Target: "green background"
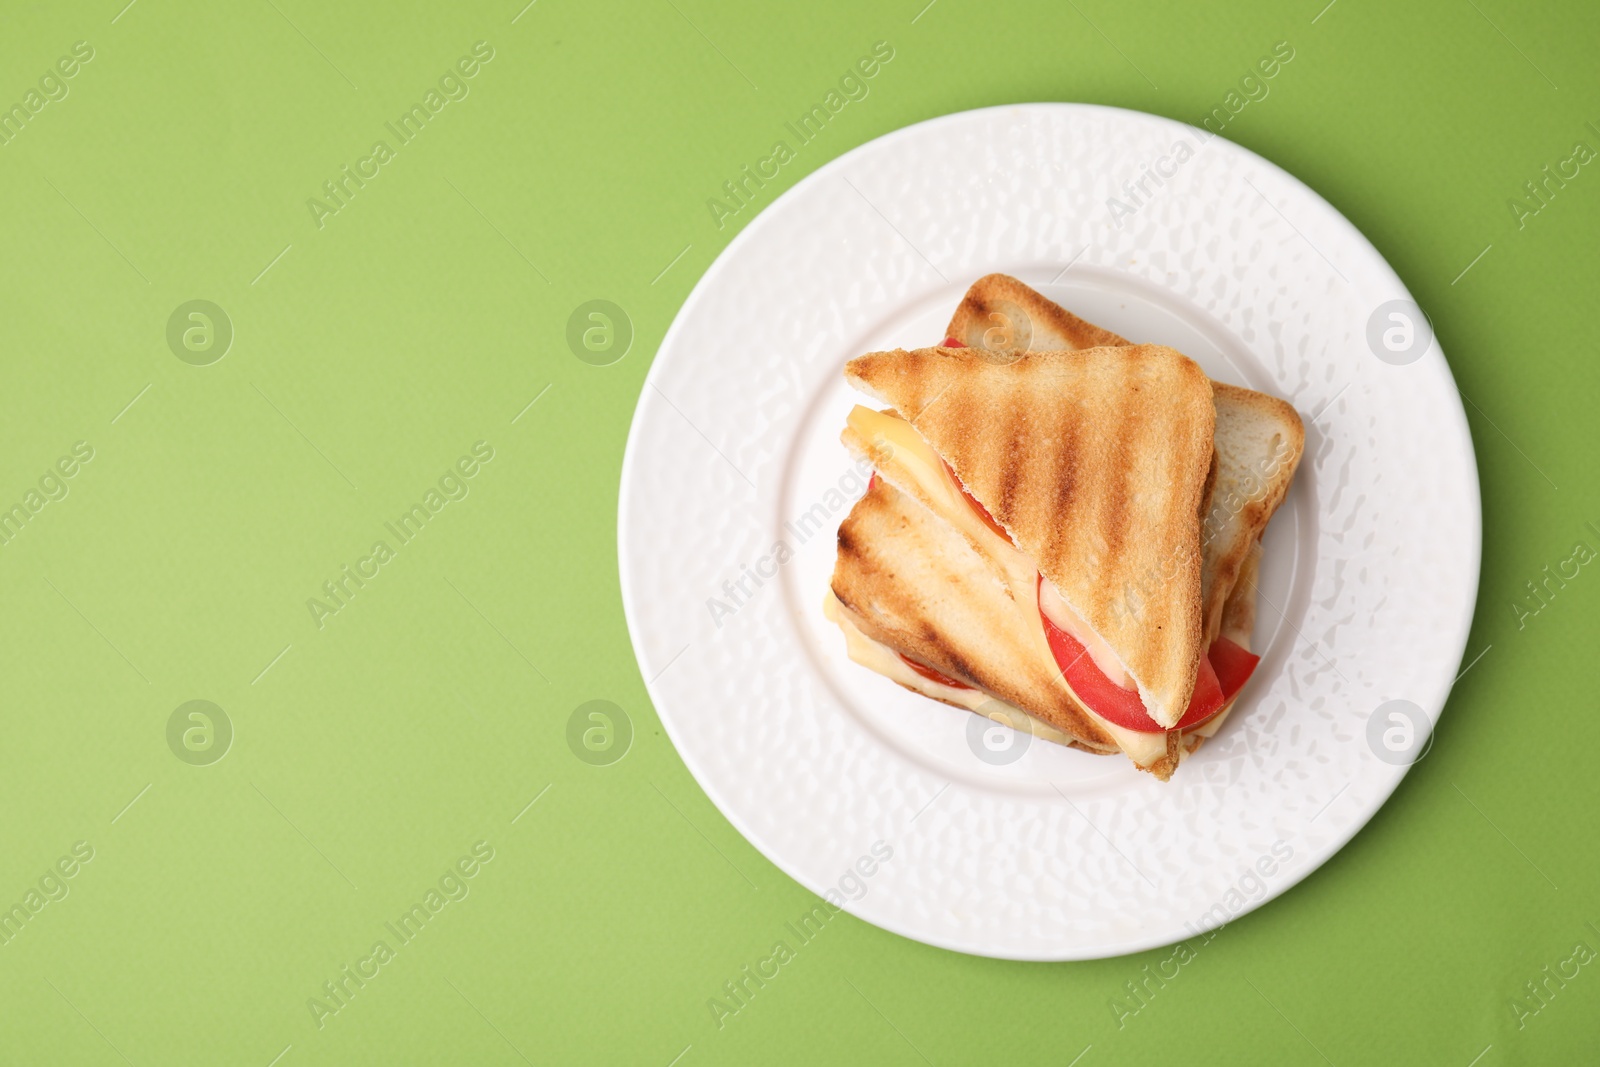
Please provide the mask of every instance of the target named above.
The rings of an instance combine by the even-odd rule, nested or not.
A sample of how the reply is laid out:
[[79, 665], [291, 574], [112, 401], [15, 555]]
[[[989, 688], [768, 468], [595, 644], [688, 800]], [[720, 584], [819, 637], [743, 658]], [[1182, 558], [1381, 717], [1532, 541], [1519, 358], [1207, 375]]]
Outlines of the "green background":
[[[0, 103], [17, 102], [80, 39], [95, 55], [0, 153], [4, 203], [0, 502], [9, 508], [78, 440], [95, 455], [0, 553], [0, 652], [6, 692], [0, 903], [19, 901], [78, 840], [95, 855], [0, 951], [0, 1061], [22, 1063], [757, 1063], [1530, 1063], [1592, 1059], [1600, 1042], [1600, 966], [1587, 965], [1519, 1028], [1510, 1000], [1584, 942], [1600, 951], [1599, 786], [1589, 769], [1599, 579], [1587, 567], [1533, 615], [1512, 606], [1600, 520], [1593, 468], [1599, 174], [1589, 165], [1520, 229], [1506, 202], [1581, 139], [1600, 149], [1600, 9], [1574, 1], [1531, 9], [1502, 0], [1234, 4], [818, 2], [783, 8], [715, 0], [359, 5], [270, 0], [233, 5], [113, 0], [6, 13]], [[1221, 933], [1121, 1029], [1107, 1002], [1167, 952], [1067, 966], [992, 962], [921, 946], [843, 916], [720, 1030], [706, 1004], [815, 900], [740, 839], [687, 774], [650, 707], [626, 635], [615, 566], [615, 503], [625, 434], [654, 349], [697, 278], [754, 210], [717, 227], [704, 204], [881, 39], [896, 57], [764, 193], [759, 206], [830, 158], [907, 123], [978, 106], [1040, 100], [1107, 102], [1197, 123], [1281, 39], [1297, 55], [1225, 132], [1315, 187], [1372, 239], [1430, 314], [1465, 396], [1483, 484], [1485, 566], [1468, 659], [1434, 747], [1366, 830], [1309, 880]], [[495, 457], [320, 630], [305, 606], [480, 439]], [[306, 205], [480, 39], [495, 57], [320, 230]], [[306, 1004], [480, 840], [495, 857], [320, 1030]], [[624, 307], [636, 333], [625, 359], [597, 368], [569, 351], [565, 324], [578, 304], [603, 297]], [[594, 698], [618, 703], [634, 725], [631, 751], [609, 767], [580, 762], [565, 740], [572, 710]], [[167, 747], [168, 717], [194, 698], [221, 705], [237, 733], [220, 763], [192, 767]], [[168, 316], [194, 298], [225, 308], [236, 336], [221, 362], [192, 367], [167, 347]]]

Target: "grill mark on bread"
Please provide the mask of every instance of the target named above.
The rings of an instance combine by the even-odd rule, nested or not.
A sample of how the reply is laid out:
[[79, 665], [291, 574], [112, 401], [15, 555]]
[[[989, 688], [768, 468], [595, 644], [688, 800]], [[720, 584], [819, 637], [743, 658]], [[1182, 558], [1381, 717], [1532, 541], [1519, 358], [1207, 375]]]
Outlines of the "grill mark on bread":
[[1015, 496], [1023, 469], [1018, 452], [1025, 429], [1021, 419], [1014, 419], [1010, 422], [1007, 445], [1007, 461], [1002, 476], [999, 499], [992, 516], [1002, 523], [1009, 526], [1015, 519]]
[[[1122, 555], [1130, 524], [1132, 463], [1120, 463], [1113, 466], [1111, 491], [1102, 501], [1099, 527], [1107, 563], [1119, 559]], [[1140, 417], [1137, 406], [1121, 404], [1115, 421], [1116, 431], [1112, 446], [1113, 453], [1119, 457], [1129, 454], [1133, 444], [1144, 431], [1144, 420]]]
[[1056, 473], [1055, 491], [1051, 505], [1053, 514], [1059, 517], [1048, 547], [1052, 555], [1056, 553], [1076, 518], [1072, 512], [1078, 501], [1077, 490], [1080, 479], [1079, 446], [1080, 437], [1079, 422], [1075, 420], [1056, 443], [1057, 451], [1055, 467]]
[[836, 537], [838, 554], [842, 557], [855, 557], [860, 555], [860, 546], [858, 542], [851, 522], [848, 520], [839, 527]]
[[986, 299], [980, 298], [973, 301], [972, 310], [975, 324], [980, 331], [980, 335], [987, 332], [987, 325], [995, 311], [996, 305]]
[[940, 644], [945, 650], [947, 663], [951, 670], [942, 671], [949, 676], [975, 683], [979, 685], [988, 685], [988, 680], [961, 656], [947, 645]]
[[[916, 426], [937, 451], [949, 458], [975, 497], [1017, 534], [1018, 544], [1116, 651], [1164, 719], [1181, 713], [1193, 686], [1201, 636], [1198, 559], [1175, 581], [1155, 583], [1140, 621], [1115, 613], [1116, 589], [1156, 570], [1162, 560], [1178, 556], [1186, 539], [1199, 548], [1198, 506], [1211, 458], [1212, 413], [1210, 382], [1192, 361], [1162, 346], [1103, 347], [1088, 350], [1034, 352], [1002, 367], [971, 349], [943, 348], [873, 353], [850, 362], [849, 379], [904, 412], [932, 393], [946, 398]], [[1079, 467], [1069, 485], [1061, 484], [1067, 456], [1029, 455], [1016, 435], [1065, 435], [1076, 430], [1080, 438], [1070, 452]], [[1118, 415], [1123, 403], [1142, 416], [1136, 440]], [[1063, 512], [1051, 514], [1048, 502], [1057, 495], [1067, 504]], [[1152, 494], [1142, 505], [1130, 495], [1135, 491]], [[1115, 496], [1124, 513], [1108, 507], [1107, 496]], [[1145, 529], [1145, 511], [1154, 524]]]

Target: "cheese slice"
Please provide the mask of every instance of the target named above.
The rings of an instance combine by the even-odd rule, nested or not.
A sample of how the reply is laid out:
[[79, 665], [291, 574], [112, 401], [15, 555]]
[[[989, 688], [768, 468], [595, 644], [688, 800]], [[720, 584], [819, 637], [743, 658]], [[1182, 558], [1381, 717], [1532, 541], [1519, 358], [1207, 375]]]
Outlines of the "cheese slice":
[[[963, 533], [978, 552], [993, 565], [1019, 610], [1038, 613], [1038, 568], [1026, 555], [988, 526], [969, 504], [938, 454], [911, 424], [896, 414], [855, 406], [847, 420], [846, 442], [872, 459], [881, 474]], [[1062, 677], [1061, 681], [1084, 711], [1140, 766], [1150, 766], [1167, 755], [1166, 732], [1138, 732], [1115, 725], [1093, 712]], [[1053, 611], [1050, 617], [1087, 649], [1097, 668], [1126, 687], [1126, 671], [1104, 641], [1060, 602], [1061, 618]], [[1034, 651], [1054, 663], [1042, 622], [1033, 629], [1038, 646]], [[979, 704], [995, 698], [973, 691]], [[871, 663], [856, 659], [864, 665], [901, 680]], [[953, 703], [969, 706], [966, 702], [952, 699]], [[901, 663], [905, 673], [915, 673]]]

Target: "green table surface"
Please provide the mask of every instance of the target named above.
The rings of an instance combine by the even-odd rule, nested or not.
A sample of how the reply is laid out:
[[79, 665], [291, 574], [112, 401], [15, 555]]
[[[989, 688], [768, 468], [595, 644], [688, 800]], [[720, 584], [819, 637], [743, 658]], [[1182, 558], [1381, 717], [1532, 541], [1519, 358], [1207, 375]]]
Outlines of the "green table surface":
[[[1592, 1063], [1600, 1039], [1600, 879], [1591, 750], [1600, 575], [1548, 580], [1580, 543], [1600, 549], [1595, 453], [1597, 267], [1600, 7], [1476, 0], [1390, 5], [1357, 0], [1212, 5], [881, 0], [784, 6], [708, 0], [364, 5], [100, 1], [11, 7], [0, 42], [2, 196], [0, 509], [0, 659], [5, 669], [0, 894], [0, 1062], [88, 1064], [795, 1063]], [[626, 633], [616, 571], [616, 496], [628, 424], [656, 347], [695, 280], [756, 211], [719, 219], [706, 203], [881, 41], [894, 57], [763, 193], [757, 207], [833, 157], [906, 124], [966, 108], [1025, 101], [1090, 101], [1199, 122], [1281, 41], [1295, 54], [1224, 133], [1307, 181], [1372, 239], [1430, 314], [1464, 394], [1482, 480], [1485, 562], [1468, 658], [1432, 750], [1362, 833], [1302, 885], [1221, 931], [1131, 1013], [1127, 990], [1171, 951], [1061, 966], [990, 961], [923, 946], [843, 916], [731, 1018], [709, 1006], [814, 900], [735, 833], [685, 770], [649, 702]], [[577, 358], [566, 337], [573, 310], [596, 298], [620, 305], [634, 333], [626, 356], [603, 367]], [[568, 742], [568, 719], [591, 699], [616, 703], [634, 732], [624, 759], [596, 766]], [[419, 502], [430, 518], [408, 538], [388, 529]]]

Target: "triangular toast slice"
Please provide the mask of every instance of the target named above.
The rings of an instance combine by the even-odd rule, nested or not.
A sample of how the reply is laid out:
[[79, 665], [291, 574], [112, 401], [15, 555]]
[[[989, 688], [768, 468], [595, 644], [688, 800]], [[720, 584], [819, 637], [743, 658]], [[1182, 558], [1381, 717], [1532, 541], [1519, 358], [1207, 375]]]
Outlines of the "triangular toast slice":
[[865, 636], [943, 674], [1028, 711], [1073, 739], [1099, 750], [1116, 750], [1116, 742], [1076, 702], [1063, 682], [1036, 617], [1018, 610], [1007, 589], [996, 581], [988, 561], [973, 549], [957, 529], [883, 478], [876, 478], [840, 526], [831, 591], [845, 617]]
[[[1220, 635], [1224, 608], [1240, 576], [1247, 554], [1256, 546], [1291, 484], [1304, 448], [1304, 425], [1291, 404], [1268, 394], [1213, 381], [1213, 401], [1216, 413], [1215, 452], [1217, 460], [1216, 482], [1202, 530], [1202, 615], [1206, 648]], [[976, 281], [967, 292], [947, 327], [946, 336], [970, 347], [981, 347], [1009, 358], [1018, 343], [1036, 350], [1075, 349], [1132, 343], [1117, 334], [1079, 318], [1014, 277], [992, 273]]]
[[945, 347], [872, 353], [849, 362], [845, 376], [858, 388], [887, 402], [919, 432], [1104, 646], [1137, 688], [1148, 714], [1162, 726], [1173, 727], [1186, 711], [1203, 653], [1200, 568], [1200, 524], [1211, 468], [1215, 420], [1210, 383], [1197, 364], [1168, 347], [1142, 345], [1022, 354], [999, 362], [982, 349]]

